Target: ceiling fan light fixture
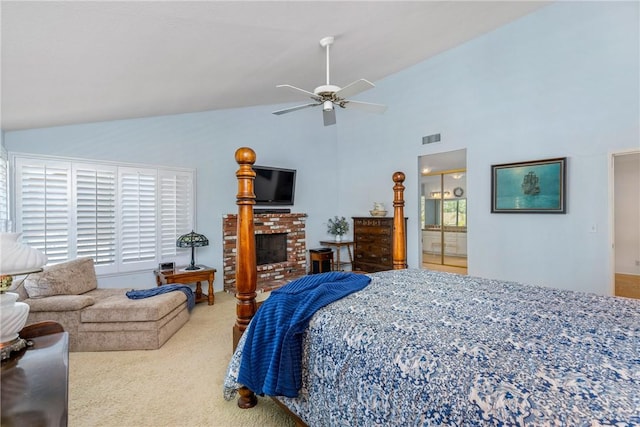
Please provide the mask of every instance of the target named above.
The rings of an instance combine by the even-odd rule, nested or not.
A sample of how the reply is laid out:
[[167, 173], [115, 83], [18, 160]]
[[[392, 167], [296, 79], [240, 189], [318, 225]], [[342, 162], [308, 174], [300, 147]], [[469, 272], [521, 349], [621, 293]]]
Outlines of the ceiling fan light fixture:
[[333, 102], [331, 101], [324, 101], [323, 104], [323, 110], [325, 111], [329, 111], [333, 110]]

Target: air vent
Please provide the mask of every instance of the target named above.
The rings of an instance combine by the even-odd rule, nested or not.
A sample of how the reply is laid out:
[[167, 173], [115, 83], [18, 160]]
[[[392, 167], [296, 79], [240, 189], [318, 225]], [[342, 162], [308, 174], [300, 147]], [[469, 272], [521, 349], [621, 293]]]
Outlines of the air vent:
[[422, 144], [428, 144], [438, 142], [442, 141], [441, 140], [441, 136], [438, 132], [437, 134], [427, 135], [429, 136], [424, 136], [422, 139]]

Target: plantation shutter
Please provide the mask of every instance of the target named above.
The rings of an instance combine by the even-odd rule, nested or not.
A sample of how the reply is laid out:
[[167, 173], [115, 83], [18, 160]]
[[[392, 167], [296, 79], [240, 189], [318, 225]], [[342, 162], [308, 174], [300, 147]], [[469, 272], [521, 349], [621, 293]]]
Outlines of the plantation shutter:
[[93, 165], [77, 164], [74, 168], [74, 176], [76, 200], [76, 227], [77, 257], [93, 257], [96, 266], [111, 266], [112, 268], [99, 270], [106, 271], [115, 271], [116, 255], [116, 167], [97, 167]]
[[157, 170], [150, 170], [127, 168], [119, 168], [119, 175], [121, 204], [120, 209], [121, 224], [120, 231], [121, 253], [121, 261], [124, 267], [128, 266], [137, 268], [152, 267], [156, 260], [156, 241], [157, 237], [156, 224]]
[[[41, 250], [49, 256], [49, 265], [80, 257], [91, 257], [95, 262], [97, 274], [139, 271], [156, 268], [159, 261], [189, 262], [190, 251], [174, 247], [177, 237], [192, 230], [195, 222], [195, 170], [92, 162], [57, 157], [11, 154], [11, 163], [15, 172], [15, 179], [10, 183], [14, 190], [11, 211], [15, 213], [15, 230], [23, 234], [23, 242]], [[2, 202], [8, 199], [7, 178], [0, 161], [0, 221], [10, 216], [2, 214]], [[10, 221], [0, 222], [5, 228]]]
[[12, 231], [9, 221], [8, 208], [8, 158], [6, 150], [3, 146], [0, 146], [0, 231]]
[[190, 251], [176, 247], [176, 240], [180, 235], [188, 233], [194, 228], [193, 219], [194, 205], [193, 172], [160, 171], [159, 175], [160, 189], [159, 207], [160, 229], [160, 252], [161, 260], [175, 260], [178, 264], [189, 260]]
[[70, 164], [65, 162], [43, 161], [28, 159], [16, 159], [16, 195], [17, 225], [22, 234], [23, 242], [40, 250], [47, 255], [49, 263], [57, 263], [69, 259], [71, 219], [70, 209], [71, 203], [71, 171]]

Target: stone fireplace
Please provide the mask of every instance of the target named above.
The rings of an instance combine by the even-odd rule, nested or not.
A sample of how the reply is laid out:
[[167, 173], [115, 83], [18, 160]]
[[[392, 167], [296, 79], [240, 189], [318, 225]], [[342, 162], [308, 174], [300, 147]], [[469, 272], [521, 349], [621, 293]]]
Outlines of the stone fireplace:
[[[267, 214], [254, 214], [254, 228], [256, 237], [257, 277], [257, 293], [278, 288], [292, 280], [306, 274], [306, 245], [305, 226], [306, 214], [298, 213], [271, 213]], [[237, 214], [228, 214], [223, 216], [223, 278], [225, 291], [235, 293], [235, 262], [237, 231]]]

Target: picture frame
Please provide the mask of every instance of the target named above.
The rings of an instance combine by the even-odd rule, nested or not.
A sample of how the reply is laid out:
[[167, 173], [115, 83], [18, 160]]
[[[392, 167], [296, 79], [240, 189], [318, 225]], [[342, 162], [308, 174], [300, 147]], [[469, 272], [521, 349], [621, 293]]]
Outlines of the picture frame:
[[491, 165], [492, 174], [491, 179], [492, 188], [491, 195], [491, 213], [549, 213], [566, 214], [566, 157], [521, 162]]
[[175, 266], [175, 263], [173, 262], [163, 262], [159, 264], [159, 270], [161, 271], [174, 270]]

